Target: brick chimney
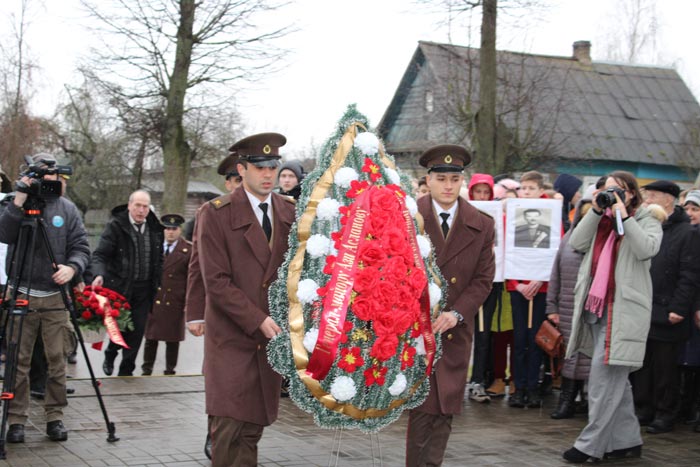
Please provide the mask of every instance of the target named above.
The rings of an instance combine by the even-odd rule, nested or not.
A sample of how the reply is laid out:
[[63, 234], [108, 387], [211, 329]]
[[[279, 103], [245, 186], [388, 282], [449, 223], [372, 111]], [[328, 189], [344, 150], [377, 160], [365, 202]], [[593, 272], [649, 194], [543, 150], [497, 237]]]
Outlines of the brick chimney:
[[573, 43], [573, 57], [583, 65], [591, 65], [591, 57], [590, 53], [591, 47], [591, 41], [577, 41]]

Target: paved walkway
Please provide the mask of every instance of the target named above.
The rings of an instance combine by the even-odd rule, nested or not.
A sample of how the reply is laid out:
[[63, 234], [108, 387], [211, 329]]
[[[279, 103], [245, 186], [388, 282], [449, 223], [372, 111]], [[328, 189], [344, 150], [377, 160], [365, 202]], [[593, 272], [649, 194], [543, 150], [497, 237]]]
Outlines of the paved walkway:
[[[0, 466], [151, 466], [155, 465], [182, 466], [211, 465], [202, 452], [205, 429], [203, 377], [196, 376], [102, 378], [102, 392], [111, 419], [116, 425], [116, 434], [122, 439], [115, 443], [108, 443], [104, 422], [89, 379], [76, 379], [69, 384], [77, 390], [70, 398], [64, 421], [70, 431], [68, 442], [52, 443], [44, 435], [43, 409], [33, 401], [24, 444], [7, 445], [7, 461], [0, 461]], [[445, 466], [553, 466], [566, 465], [560, 458], [561, 452], [569, 447], [584, 424], [583, 418], [553, 422], [547, 415], [556, 399], [551, 396], [542, 410], [510, 409], [502, 399], [485, 405], [464, 401], [464, 414], [455, 418], [453, 432], [448, 448]], [[406, 416], [372, 437], [356, 431], [337, 432], [316, 428], [310, 416], [297, 409], [288, 399], [283, 399], [280, 420], [266, 430], [260, 445], [260, 465], [265, 466], [402, 466]], [[640, 460], [614, 463], [626, 466], [700, 466], [700, 435], [682, 426], [672, 433], [657, 436], [645, 435], [644, 457]]]
[[[92, 387], [81, 351], [76, 365], [69, 365], [68, 372], [74, 378], [68, 382], [76, 391], [69, 399], [64, 422], [70, 431], [68, 442], [55, 443], [46, 439], [42, 407], [33, 400], [24, 444], [6, 444], [7, 461], [0, 461], [0, 466], [67, 466], [210, 466], [203, 452], [205, 428], [203, 378], [200, 374], [202, 355], [202, 339], [188, 336], [181, 346], [177, 376], [132, 377], [128, 378], [104, 377], [101, 367], [103, 359], [100, 352], [90, 349], [89, 355], [97, 376], [102, 382], [101, 389], [110, 419], [115, 423], [118, 442], [108, 443], [105, 423]], [[547, 417], [557, 399], [551, 395], [542, 410], [510, 409], [504, 400], [496, 400], [487, 406], [465, 401], [463, 414], [455, 418], [444, 466], [565, 466], [560, 453], [569, 448], [585, 423], [583, 418], [555, 421]], [[260, 444], [260, 465], [267, 467], [294, 466], [387, 466], [403, 466], [406, 415], [377, 434], [370, 436], [357, 431], [331, 431], [315, 427], [311, 416], [299, 410], [287, 399], [282, 399], [279, 420], [266, 429]], [[657, 436], [645, 435], [644, 457], [640, 460], [613, 463], [625, 466], [700, 466], [700, 434], [680, 425], [674, 432]], [[160, 348], [154, 373], [162, 373], [164, 348]]]

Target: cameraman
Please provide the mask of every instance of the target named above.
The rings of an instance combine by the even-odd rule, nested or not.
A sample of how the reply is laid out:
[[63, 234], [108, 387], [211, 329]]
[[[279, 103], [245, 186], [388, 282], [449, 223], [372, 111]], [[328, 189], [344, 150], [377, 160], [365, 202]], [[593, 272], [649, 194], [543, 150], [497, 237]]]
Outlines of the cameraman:
[[[63, 441], [67, 439], [67, 431], [62, 423], [63, 409], [67, 404], [66, 391], [65, 349], [64, 345], [65, 333], [71, 332], [66, 308], [59, 291], [61, 286], [67, 285], [76, 274], [81, 275], [88, 264], [90, 252], [87, 236], [79, 211], [72, 202], [60, 196], [52, 196], [38, 202], [46, 201], [41, 216], [57, 264], [55, 271], [38, 230], [35, 230], [35, 249], [26, 256], [33, 255], [32, 271], [25, 268], [19, 282], [19, 298], [29, 300], [29, 310], [21, 329], [21, 340], [16, 364], [17, 368], [14, 396], [9, 405], [9, 428], [6, 441], [10, 443], [24, 443], [24, 426], [28, 417], [29, 395], [29, 370], [32, 353], [36, 339], [40, 336], [43, 342], [48, 363], [48, 375], [44, 408], [47, 424], [47, 436], [54, 441]], [[9, 244], [8, 259], [12, 257], [24, 215], [24, 206], [30, 195], [19, 191], [4, 200], [0, 209], [0, 242]], [[46, 173], [40, 178], [46, 181], [58, 181], [58, 172], [52, 169], [56, 162], [55, 158], [48, 154], [37, 154], [31, 158], [33, 165]], [[30, 188], [24, 191], [35, 191], [31, 189], [41, 181], [24, 173], [20, 181]], [[20, 263], [13, 266], [7, 263], [7, 273], [12, 274], [19, 270]], [[15, 278], [10, 275], [7, 282], [12, 284]], [[27, 283], [32, 286], [27, 298]], [[23, 260], [17, 255], [15, 262]], [[11, 339], [16, 341], [19, 336], [15, 335]]]

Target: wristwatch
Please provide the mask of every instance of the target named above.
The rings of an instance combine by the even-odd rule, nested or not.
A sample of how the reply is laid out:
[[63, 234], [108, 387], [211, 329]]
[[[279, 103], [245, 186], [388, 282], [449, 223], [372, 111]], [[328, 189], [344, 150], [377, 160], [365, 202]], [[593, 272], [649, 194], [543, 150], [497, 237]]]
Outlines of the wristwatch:
[[464, 318], [460, 313], [455, 310], [451, 310], [451, 312], [453, 315], [457, 320], [458, 324], [460, 324], [464, 322]]

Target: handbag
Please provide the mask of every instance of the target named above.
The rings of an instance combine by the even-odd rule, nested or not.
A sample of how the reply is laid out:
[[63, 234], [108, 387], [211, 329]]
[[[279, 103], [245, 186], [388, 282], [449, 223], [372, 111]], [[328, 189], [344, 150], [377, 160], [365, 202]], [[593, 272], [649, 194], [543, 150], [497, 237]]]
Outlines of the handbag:
[[564, 348], [563, 343], [563, 336], [559, 330], [548, 320], [544, 320], [541, 326], [535, 336], [535, 341], [542, 350], [551, 357], [556, 358], [562, 356]]
[[565, 353], [564, 340], [563, 336], [559, 330], [548, 320], [545, 319], [535, 336], [535, 341], [540, 348], [550, 357], [550, 366], [552, 378], [557, 378], [561, 371], [563, 364], [563, 357]]

